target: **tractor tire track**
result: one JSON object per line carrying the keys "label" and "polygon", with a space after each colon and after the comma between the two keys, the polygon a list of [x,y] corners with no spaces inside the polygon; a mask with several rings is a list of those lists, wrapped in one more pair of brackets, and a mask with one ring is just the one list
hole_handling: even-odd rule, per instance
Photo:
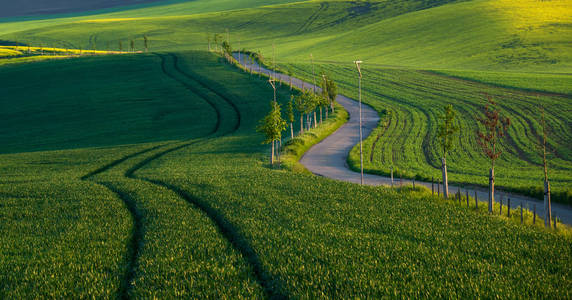
{"label": "tractor tire track", "polygon": [[137,208],[136,201],[128,194],[113,186],[112,182],[102,182],[90,180],[90,178],[106,171],[124,162],[129,159],[136,157],[164,146],[166,145],[164,144],[145,149],[125,156],[101,167],[79,178],[83,181],[89,181],[94,183],[107,189],[118,197],[125,205],[133,219],[133,228],[131,233],[131,237],[128,243],[128,251],[126,255],[127,265],[126,271],[121,282],[118,292],[117,292],[120,298],[125,299],[129,298],[128,294],[130,283],[134,277],[134,271],[140,251],[143,239],[144,231],[142,224],[142,218],[141,214]]}
{"label": "tractor tire track", "polygon": [[[282,282],[279,278],[273,277],[269,272],[265,270],[260,259],[246,238],[241,234],[239,230],[218,211],[206,202],[186,191],[178,187],[163,181],[137,176],[135,173],[142,168],[152,162],[168,154],[187,147],[201,143],[205,143],[217,137],[221,137],[233,134],[239,129],[241,117],[239,109],[234,102],[225,95],[215,90],[207,84],[201,81],[181,70],[178,64],[178,57],[174,54],[170,54],[173,59],[174,66],[176,71],[187,78],[198,83],[215,94],[228,104],[235,112],[237,117],[237,121],[233,129],[223,134],[216,134],[219,128],[218,125],[216,131],[204,137],[204,139],[194,140],[178,146],[161,151],[149,157],[138,163],[124,173],[125,178],[143,181],[171,190],[185,200],[191,205],[205,214],[214,224],[222,235],[232,246],[237,251],[243,256],[247,263],[252,268],[256,280],[263,290],[267,298],[278,299],[284,299],[289,297],[285,294]],[[186,86],[191,90],[193,88],[185,82],[181,80],[176,79],[177,81]],[[173,75],[168,76],[175,79]],[[213,103],[213,108],[217,107]]]}
{"label": "tractor tire track", "polygon": [[[81,177],[80,180],[85,181],[90,181],[107,189],[116,195],[125,204],[133,219],[133,229],[129,243],[129,250],[126,256],[127,263],[127,270],[122,280],[118,293],[122,299],[130,298],[128,294],[131,282],[134,278],[137,261],[142,246],[144,234],[144,229],[142,223],[142,216],[140,212],[137,208],[136,200],[127,193],[116,187],[111,182],[90,180],[91,178],[123,163],[128,160],[169,145],[173,143],[166,143],[138,151],[125,156],[103,166]],[[220,120],[220,112],[212,102],[202,94],[195,93],[212,106],[216,113],[217,117],[217,121],[213,130],[205,136],[213,135],[219,130]],[[166,70],[165,64],[166,62],[163,56],[159,55],[161,58],[161,65],[163,73],[181,84],[194,93],[191,86],[169,74]],[[194,141],[167,150],[158,155],[153,155],[151,158],[155,159],[165,154],[186,147],[198,141]],[[148,158],[135,165],[141,167],[153,159]]]}
{"label": "tractor tire track", "polygon": [[322,11],[327,10],[329,6],[329,4],[325,2],[321,2],[323,3],[320,3],[320,7],[295,31],[295,35],[303,32],[307,30],[317,19]]}
{"label": "tractor tire track", "polygon": [[285,293],[282,282],[279,278],[272,276],[269,272],[265,270],[261,261],[255,250],[237,228],[212,206],[180,188],[162,181],[144,178],[141,179],[159,186],[164,187],[176,193],[181,197],[200,210],[213,221],[223,236],[232,246],[236,250],[238,250],[252,268],[257,281],[263,289],[266,298],[273,299],[286,299],[290,297]]}
{"label": "tractor tire track", "polygon": [[[213,134],[219,130],[221,121],[221,114],[219,110],[214,103],[209,99],[208,95],[206,95],[201,91],[195,88],[191,85],[178,78],[172,74],[167,71],[166,66],[166,60],[165,55],[155,54],[161,58],[161,67],[164,74],[170,78],[176,81],[183,86],[188,90],[204,99],[214,110],[216,114],[217,120],[215,126],[211,132],[211,133],[206,136]],[[180,72],[177,66],[177,60],[174,61],[175,70],[180,73]]]}
{"label": "tractor tire track", "polygon": [[259,257],[244,235],[241,234],[239,230],[218,211],[206,202],[186,191],[176,186],[160,180],[137,176],[135,173],[142,168],[152,162],[168,154],[184,148],[201,143],[205,143],[214,138],[228,135],[234,133],[234,131],[218,136],[212,136],[205,139],[192,141],[157,153],[140,162],[125,172],[124,176],[130,179],[143,181],[161,187],[165,188],[173,192],[190,204],[190,205],[204,213],[214,224],[223,237],[230,243],[232,247],[242,255],[254,273],[255,279],[262,288],[267,299],[284,299],[288,298],[282,283],[280,279],[272,276],[264,267]]}
{"label": "tractor tire track", "polygon": [[237,118],[237,121],[234,127],[233,131],[237,131],[241,124],[241,116],[240,111],[234,102],[225,95],[219,92],[218,90],[214,89],[209,85],[205,83],[198,78],[180,69],[178,57],[173,53],[169,54],[173,57],[175,69],[183,76],[196,82],[213,93],[219,97],[224,101],[231,106],[235,113]]}
{"label": "tractor tire track", "polygon": [[371,148],[370,161],[371,162],[373,162],[374,156],[374,152],[377,144],[380,139],[380,138],[384,136],[390,126],[391,126],[392,118],[390,115],[389,119],[386,124],[382,129],[378,135],[377,135],[376,139],[373,143]]}
{"label": "tractor tire track", "polygon": [[143,241],[143,237],[145,233],[142,223],[142,216],[137,207],[136,201],[128,194],[117,188],[110,182],[97,182],[95,183],[106,188],[116,194],[125,204],[130,213],[133,218],[134,227],[128,249],[127,257],[128,263],[118,294],[121,299],[129,299],[129,292],[131,284],[135,277],[135,270],[139,256]]}

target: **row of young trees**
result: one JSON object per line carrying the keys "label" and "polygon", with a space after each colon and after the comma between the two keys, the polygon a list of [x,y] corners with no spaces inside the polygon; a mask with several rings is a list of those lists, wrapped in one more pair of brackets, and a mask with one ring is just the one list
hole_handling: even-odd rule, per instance
{"label": "row of young trees", "polygon": [[[290,139],[295,138],[293,124],[296,118],[296,113],[299,115],[300,125],[299,136],[306,131],[316,127],[323,122],[323,112],[325,112],[327,120],[329,111],[334,112],[335,99],[337,95],[337,87],[334,81],[329,79],[325,74],[322,74],[322,84],[321,93],[318,94],[311,90],[304,89],[296,96],[292,95],[287,105],[285,113],[285,117],[282,116],[281,105],[277,103],[276,99],[272,100],[270,112],[261,120],[257,130],[265,135],[264,143],[271,144],[271,150],[270,161],[272,165],[275,162],[276,144],[281,141],[283,133],[289,125],[290,129]],[[317,116],[319,111],[319,121]]]}
{"label": "row of young trees", "polygon": [[[89,54],[89,51],[93,51],[93,55],[97,50],[97,45],[95,40],[90,42],[89,49],[84,49],[81,47],[78,48],[79,52],[79,55],[85,54]],[[149,51],[150,43],[148,36],[144,33],[143,38],[144,51],[147,52]],[[128,51],[135,52],[135,40],[130,38],[129,42],[129,46]],[[67,46],[64,51],[59,50],[55,51],[56,47],[51,46],[46,48],[52,49],[51,54],[55,55],[56,52],[60,52],[69,53]],[[124,45],[122,40],[118,40],[118,47],[120,52],[124,52]],[[44,55],[44,51],[47,50],[42,43],[39,43],[39,50],[41,55]],[[29,44],[24,46],[27,47],[27,51],[28,55],[32,54],[31,47]],[[109,51],[110,46],[110,42],[106,42],[106,46],[105,51]],[[17,40],[15,43],[15,48],[17,51],[20,44]]]}
{"label": "row of young trees", "polygon": [[[150,47],[150,43],[149,39],[145,33],[143,36],[144,52],[146,53],[148,52]],[[135,41],[134,39],[130,39],[129,42],[129,48],[128,48],[130,52],[135,52]],[[123,52],[123,48],[124,48],[122,39],[118,41],[119,51],[122,52]],[[106,50],[109,49],[109,42],[106,47]],[[93,45],[93,49],[95,50],[95,45]]]}
{"label": "row of young trees", "polygon": [[[270,111],[261,121],[257,129],[265,135],[264,143],[271,143],[271,165],[275,160],[276,145],[282,138],[282,133],[289,125],[291,139],[295,138],[293,124],[295,120],[295,112],[299,114],[300,126],[299,134],[303,134],[305,130],[317,127],[318,123],[317,112],[319,111],[319,122],[322,123],[324,108],[327,120],[329,110],[334,111],[335,99],[337,95],[337,87],[335,82],[322,73],[321,92],[317,94],[315,86],[312,90],[303,89],[297,96],[292,95],[286,109],[286,118],[282,117],[281,107],[276,100],[276,90],[275,81],[271,75],[270,82],[274,89],[274,98],[272,102]],[[484,117],[476,118],[481,125],[476,132],[477,142],[486,157],[490,160],[491,166],[489,172],[489,212],[493,211],[495,185],[495,175],[494,170],[495,162],[503,152],[498,148],[500,143],[511,123],[508,117],[503,116],[495,101],[487,95],[487,103],[484,108]],[[445,198],[449,198],[447,166],[447,154],[454,148],[456,136],[460,129],[453,106],[449,104],[445,107],[439,119],[437,134],[442,154],[441,163],[443,194]],[[543,140],[542,145],[544,168],[545,212],[545,226],[550,226],[551,215],[550,194],[546,156],[546,127],[544,119],[544,113],[542,113]],[[232,57],[232,49],[228,43],[229,37],[227,31],[227,40],[221,40],[221,35],[214,34],[215,45],[218,49],[218,42],[221,42],[221,52]],[[250,52],[248,58],[253,66],[257,63],[262,63],[263,58],[260,53]],[[287,74],[292,88],[292,74],[288,69]]]}
{"label": "row of young trees", "polygon": [[[208,51],[214,51],[218,53],[222,54],[226,56],[232,56],[232,48],[230,42],[230,34],[227,28],[226,33],[226,39],[223,34],[217,33],[212,34],[214,35],[207,34]],[[214,50],[212,46],[212,44],[214,41]]]}
{"label": "row of young trees", "polygon": [[[492,214],[494,201],[495,183],[495,174],[494,169],[496,160],[501,156],[502,152],[499,148],[499,144],[505,135],[511,123],[508,117],[503,116],[495,101],[489,96],[487,96],[487,103],[484,108],[484,116],[476,119],[482,127],[476,130],[477,142],[485,156],[489,159],[491,164],[489,172],[489,188],[488,209]],[[444,198],[449,198],[447,167],[446,161],[447,153],[453,149],[455,144],[455,138],[460,129],[456,120],[456,112],[450,104],[445,106],[443,112],[439,118],[437,137],[441,146],[442,156],[442,163],[441,168],[442,174],[443,194]],[[546,127],[543,110],[541,122],[543,133],[543,140],[541,144],[543,157],[544,173],[544,197],[545,219],[545,226],[550,227],[551,221],[550,187],[548,177],[546,154]]]}

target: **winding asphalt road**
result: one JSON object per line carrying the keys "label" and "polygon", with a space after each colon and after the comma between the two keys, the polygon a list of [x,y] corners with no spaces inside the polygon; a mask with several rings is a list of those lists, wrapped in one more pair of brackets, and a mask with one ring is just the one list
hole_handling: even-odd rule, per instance
{"label": "winding asphalt road", "polygon": [[[349,169],[347,162],[347,158],[350,151],[359,141],[359,102],[343,95],[338,95],[336,101],[346,109],[350,116],[349,120],[335,132],[307,151],[300,161],[308,170],[317,175],[348,182],[360,183],[360,174]],[[535,205],[538,216],[544,217],[543,201],[516,194],[502,192],[505,206],[507,197],[511,199],[511,209],[522,205],[532,211]],[[379,116],[375,110],[367,105],[362,105],[362,130],[364,138],[368,136],[377,125],[379,121]],[[247,56],[235,53],[234,57],[246,68],[272,76],[289,85],[290,77],[284,74],[278,73],[274,75],[272,71],[264,68],[249,60]],[[572,207],[552,202],[552,214],[564,223],[572,225]],[[364,174],[364,183],[368,185],[391,185],[391,178],[370,174]],[[468,189],[469,195],[473,198],[476,191],[479,200],[486,203],[489,190],[477,187]],[[311,89],[315,86],[292,76],[292,85],[302,89]],[[431,182],[414,181],[416,185],[422,185],[431,189]],[[449,185],[449,193],[456,193],[459,187],[454,185]],[[411,185],[413,180],[403,179],[401,185]],[[467,189],[460,187],[464,201]],[[500,201],[501,193],[495,193],[495,201]],[[399,179],[394,180],[394,185],[399,185]],[[469,204],[474,208],[474,202]],[[318,92],[322,89],[315,87]]]}

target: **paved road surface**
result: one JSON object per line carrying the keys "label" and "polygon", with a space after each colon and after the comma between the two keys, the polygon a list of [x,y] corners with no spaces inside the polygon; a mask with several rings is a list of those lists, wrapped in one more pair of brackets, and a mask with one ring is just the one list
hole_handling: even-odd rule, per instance
{"label": "paved road surface", "polygon": [[[300,161],[308,170],[317,175],[348,182],[360,183],[360,174],[349,169],[346,161],[350,150],[359,142],[359,102],[339,94],[336,99],[348,112],[350,116],[349,121],[332,134],[306,152]],[[543,202],[532,198],[510,193],[503,193],[506,206],[506,198],[511,198],[511,207],[515,208],[522,202],[525,208],[533,209],[533,205],[536,205],[536,211],[540,216],[544,216]],[[376,111],[369,106],[362,104],[362,127],[364,140],[378,124],[379,117]],[[555,215],[565,223],[572,224],[572,207],[552,202],[553,217]],[[364,183],[368,185],[391,185],[391,179],[387,177],[369,174],[365,174]],[[272,71],[262,68],[258,64],[250,62],[245,55],[240,55],[240,62],[248,68],[253,68],[257,72],[261,72],[271,75]],[[478,200],[486,203],[488,196],[488,190],[483,188],[476,188]],[[292,77],[293,85],[302,88],[313,88],[312,84],[304,82],[299,79]],[[290,79],[287,75],[276,73],[276,78],[289,84]],[[431,183],[416,181],[416,185],[423,185],[431,189]],[[457,192],[459,186],[449,185],[450,193]],[[411,180],[403,179],[402,185],[412,184]],[[469,195],[474,196],[475,188],[469,188]],[[399,179],[394,179],[394,184],[399,185]],[[500,195],[496,194],[495,200],[500,201]],[[461,188],[462,195],[466,194],[466,189]],[[235,53],[235,58],[239,59],[239,55]]]}

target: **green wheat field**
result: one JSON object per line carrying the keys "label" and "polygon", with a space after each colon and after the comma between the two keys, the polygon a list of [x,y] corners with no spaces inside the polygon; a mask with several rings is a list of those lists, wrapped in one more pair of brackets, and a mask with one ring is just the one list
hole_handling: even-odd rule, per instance
{"label": "green wheat field", "polygon": [[[452,104],[458,114],[459,136],[448,158],[449,182],[464,186],[487,187],[490,162],[479,147],[476,133],[489,95],[512,123],[498,147],[503,152],[495,164],[497,189],[543,199],[543,173],[541,108],[545,111],[549,170],[553,202],[572,206],[572,3],[567,0],[301,0],[161,0],[154,2],[77,11],[0,17],[0,299],[42,298],[342,299],[351,298],[533,298],[568,299],[572,297],[572,228],[559,222],[557,229],[545,229],[541,218],[526,210],[524,225],[516,209],[513,217],[489,215],[484,204],[472,210],[433,195],[423,187],[362,186],[312,175],[297,162],[307,149],[339,128],[349,117],[340,105],[322,125],[290,141],[290,129],[284,131],[283,167],[269,165],[269,148],[257,127],[268,112],[274,93],[266,77],[247,72],[217,52],[223,39],[236,51],[259,53],[259,62],[312,83],[313,73],[326,74],[336,82],[340,94],[358,99],[358,83],[354,60],[363,60],[362,100],[378,112],[381,122],[364,141],[364,168],[367,173],[388,175],[392,167],[401,177],[427,181],[440,176],[441,154],[437,136],[439,117],[445,105]],[[284,108],[301,91],[277,84],[277,101]],[[350,151],[347,163],[354,171],[360,168],[358,144]],[[298,115],[292,125],[296,132],[300,127]]]}

